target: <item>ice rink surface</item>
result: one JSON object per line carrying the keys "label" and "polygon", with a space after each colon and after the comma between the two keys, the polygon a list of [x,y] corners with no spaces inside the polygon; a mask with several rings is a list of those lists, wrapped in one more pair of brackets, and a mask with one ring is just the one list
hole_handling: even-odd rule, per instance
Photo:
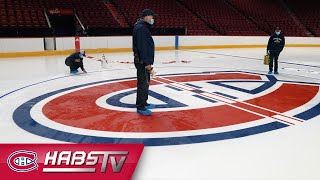
{"label": "ice rink surface", "polygon": [[[147,118],[137,115],[133,106],[135,102],[135,72],[132,53],[106,53],[108,64],[85,57],[84,62],[87,74],[70,75],[64,63],[65,56],[30,57],[20,58],[0,58],[0,65],[0,143],[142,143],[146,145],[133,178],[139,180],[187,179],[230,180],[320,180],[319,164],[320,160],[320,91],[320,48],[286,48],[279,56],[279,75],[266,75],[269,67],[263,64],[264,48],[252,49],[227,49],[160,51],[156,52],[154,68],[158,77],[152,80],[150,88],[151,94],[149,100],[157,106],[152,116]],[[101,58],[103,54],[88,54],[91,56]]]}

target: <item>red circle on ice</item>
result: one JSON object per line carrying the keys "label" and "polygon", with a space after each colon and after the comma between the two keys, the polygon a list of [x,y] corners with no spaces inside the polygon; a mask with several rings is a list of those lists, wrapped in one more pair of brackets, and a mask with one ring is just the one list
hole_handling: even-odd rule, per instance
{"label": "red circle on ice", "polygon": [[[220,127],[244,123],[265,118],[260,115],[255,114],[227,105],[223,105],[204,108],[177,111],[159,112],[154,113],[149,117],[142,116],[134,112],[129,112],[107,109],[100,107],[95,103],[97,99],[108,94],[127,89],[136,87],[136,80],[127,80],[125,81],[113,82],[79,90],[63,95],[52,100],[45,104],[42,110],[44,115],[53,121],[66,125],[81,128],[95,130],[117,132],[167,132],[195,130]],[[308,102],[318,93],[319,87],[299,84],[283,83],[280,87],[268,94],[245,101],[245,102],[274,111],[282,113],[298,107]],[[168,79],[178,82],[211,81],[214,80],[261,80],[261,75],[238,73],[234,73],[223,73],[195,75],[184,75],[165,77]],[[276,114],[276,113],[249,106],[237,101],[234,105],[269,117]],[[156,85],[160,83],[153,81],[151,85]]]}

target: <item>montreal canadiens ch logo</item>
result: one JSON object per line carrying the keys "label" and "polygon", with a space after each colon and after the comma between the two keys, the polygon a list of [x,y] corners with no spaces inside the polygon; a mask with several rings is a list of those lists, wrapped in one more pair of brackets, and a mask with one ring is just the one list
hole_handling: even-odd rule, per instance
{"label": "montreal canadiens ch logo", "polygon": [[190,73],[163,75],[151,80],[149,102],[156,105],[151,117],[140,116],[136,113],[135,104],[136,82],[135,78],[112,79],[88,83],[62,89],[39,96],[23,104],[15,110],[13,117],[16,124],[27,131],[40,136],[57,140],[78,143],[142,143],[147,146],[155,146],[185,144],[225,140],[253,135],[300,124],[319,115],[319,84],[315,83],[294,82],[278,80],[273,76],[247,72],[235,71],[228,72],[212,72]]}
{"label": "montreal canadiens ch logo", "polygon": [[36,161],[37,159],[37,154],[34,152],[30,151],[20,150],[21,151],[16,151],[11,154],[8,158],[7,162],[9,167],[14,171],[19,172],[28,172],[38,168],[38,165]]}

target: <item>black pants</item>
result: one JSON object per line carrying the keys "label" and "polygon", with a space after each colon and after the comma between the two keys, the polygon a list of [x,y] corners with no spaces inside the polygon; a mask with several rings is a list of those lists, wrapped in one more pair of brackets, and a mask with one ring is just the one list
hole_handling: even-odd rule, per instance
{"label": "black pants", "polygon": [[67,59],[66,58],[65,63],[66,65],[70,67],[70,71],[74,71],[78,69],[78,68],[82,68],[80,69],[84,70],[83,63],[84,62],[74,62]]}
{"label": "black pants", "polygon": [[139,63],[135,63],[135,66],[137,70],[137,91],[136,106],[138,110],[144,110],[147,105],[149,87],[150,79],[150,74],[148,70],[146,70],[144,65]]}
{"label": "black pants", "polygon": [[270,58],[269,67],[269,71],[273,71],[273,64],[274,66],[274,72],[278,72],[278,59],[280,52],[278,51],[270,51]]}

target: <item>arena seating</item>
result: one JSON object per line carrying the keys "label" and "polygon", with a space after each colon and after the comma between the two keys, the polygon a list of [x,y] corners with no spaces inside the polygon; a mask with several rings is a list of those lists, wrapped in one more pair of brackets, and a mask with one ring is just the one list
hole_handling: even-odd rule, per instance
{"label": "arena seating", "polygon": [[48,27],[43,11],[45,7],[47,9],[54,8],[66,8],[75,9],[85,26],[98,27],[120,27],[116,20],[113,17],[111,13],[107,9],[103,1],[99,0],[68,0],[64,1],[50,0],[0,0],[0,7],[1,27],[5,28],[6,27],[14,28],[17,27],[23,28],[24,27],[30,28],[32,27],[36,28],[41,27]]}
{"label": "arena seating", "polygon": [[4,28],[8,27],[13,28],[17,27],[21,28],[25,27],[29,28],[33,27],[37,28],[42,27],[48,27],[43,11],[39,3],[37,2],[32,1],[16,0],[10,1],[12,0],[0,0],[0,9],[1,23],[1,27]]}
{"label": "arena seating", "polygon": [[224,0],[217,0],[213,1],[209,0],[182,0],[188,7],[193,9],[194,11],[199,13],[207,22],[220,29],[220,32],[225,35],[266,35],[266,33],[259,29],[252,23],[249,21],[241,14],[228,5]]}
{"label": "arena seating", "polygon": [[300,21],[306,26],[308,30],[312,32],[313,34],[314,35],[318,37],[320,36],[320,23],[319,19],[320,15],[320,5],[318,0],[310,0],[306,1],[296,0],[287,0],[287,3],[288,5],[293,11],[297,16]]}
{"label": "arena seating", "polygon": [[306,36],[306,33],[295,23],[293,19],[283,6],[282,6],[278,0],[259,1],[255,0],[230,0],[229,2],[247,15],[253,18],[258,25],[264,29],[270,34],[273,33],[275,27],[280,27],[286,36]]}
{"label": "arena seating", "polygon": [[125,0],[113,0],[129,21],[131,25],[134,25],[141,15],[142,10],[146,8],[152,9],[155,13],[159,14],[155,21],[154,28],[187,28],[187,34],[192,35],[218,35],[218,33],[210,28],[196,16],[190,12],[176,1],[174,0],[153,0],[143,1],[129,0],[131,1]]}
{"label": "arena seating", "polygon": [[[0,0],[0,36],[14,36],[18,33],[21,37],[28,32],[33,35],[46,36],[46,32],[49,28],[46,18],[44,13],[45,9],[53,9],[57,8],[66,9],[74,9],[76,13],[79,17],[85,28],[99,28],[103,33],[103,28],[109,28],[109,33],[111,28],[127,28],[126,32],[129,32],[139,17],[142,10],[148,8],[159,14],[155,21],[154,28],[181,28],[186,29],[186,35],[247,35],[251,36],[266,35],[273,33],[274,27],[280,26],[286,36],[307,36],[306,28],[315,36],[320,36],[320,26],[319,22],[320,12],[320,8],[319,3],[315,0],[308,0],[308,3],[298,0],[283,0],[287,7],[278,0],[259,1],[253,0],[151,0],[51,0]],[[293,14],[290,13],[286,7],[292,10]],[[302,24],[298,24],[296,19],[300,20]]]}

